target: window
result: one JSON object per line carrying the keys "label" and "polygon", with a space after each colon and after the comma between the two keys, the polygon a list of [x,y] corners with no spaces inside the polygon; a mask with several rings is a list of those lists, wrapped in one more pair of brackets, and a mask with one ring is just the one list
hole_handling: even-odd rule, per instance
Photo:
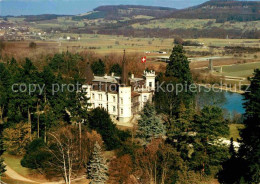
{"label": "window", "polygon": [[99,107],[102,108],[103,107],[102,104],[99,104]]}
{"label": "window", "polygon": [[116,112],[116,108],[117,107],[113,106],[113,112]]}
{"label": "window", "polygon": [[117,97],[113,96],[113,102],[116,102],[116,98]]}
{"label": "window", "polygon": [[152,87],[152,82],[149,82],[149,87]]}
{"label": "window", "polygon": [[99,100],[102,100],[102,94],[99,94]]}
{"label": "window", "polygon": [[93,92],[92,97],[94,100],[95,98],[95,94]]}
{"label": "window", "polygon": [[123,98],[121,98],[121,104],[123,104]]}
{"label": "window", "polygon": [[121,116],[123,113],[123,108],[121,108]]}
{"label": "window", "polygon": [[147,100],[147,96],[144,96],[144,102],[148,101]]}

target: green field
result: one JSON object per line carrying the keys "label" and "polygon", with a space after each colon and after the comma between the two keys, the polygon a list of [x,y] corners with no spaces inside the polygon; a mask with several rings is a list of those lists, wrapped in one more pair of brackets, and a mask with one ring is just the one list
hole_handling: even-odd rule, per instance
{"label": "green field", "polygon": [[33,173],[32,170],[21,166],[20,162],[22,158],[21,156],[16,156],[10,155],[6,153],[3,156],[4,159],[6,164],[15,171],[19,174],[25,177],[27,177]]}
{"label": "green field", "polygon": [[132,25],[133,28],[139,29],[150,28],[150,29],[157,28],[163,28],[176,29],[180,28],[185,29],[194,29],[192,28],[201,29],[215,28],[234,29],[242,29],[247,30],[260,29],[260,21],[239,22],[235,22],[233,23],[229,22],[221,23],[216,23],[216,19],[184,19],[166,18],[168,19],[152,20],[151,21],[144,23],[137,23]]}
{"label": "green field", "polygon": [[[251,63],[239,64],[228,66],[223,66],[222,69],[222,75],[236,77],[248,77],[252,75],[254,71],[254,69],[260,68],[260,64],[259,62],[257,63]],[[220,68],[220,67],[216,67],[216,68],[219,72]]]}

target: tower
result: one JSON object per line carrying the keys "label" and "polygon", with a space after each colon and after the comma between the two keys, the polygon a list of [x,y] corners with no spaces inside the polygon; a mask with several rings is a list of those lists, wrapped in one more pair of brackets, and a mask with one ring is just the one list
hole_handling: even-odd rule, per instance
{"label": "tower", "polygon": [[144,71],[144,76],[146,79],[146,88],[150,90],[155,90],[155,77],[156,79],[155,71]]}
{"label": "tower", "polygon": [[127,69],[127,65],[125,55],[125,51],[124,49],[124,54],[122,64],[122,72],[121,81],[121,85],[128,86],[129,84],[128,74]]}
{"label": "tower", "polygon": [[129,84],[128,74],[126,61],[125,54],[125,49],[122,63],[122,68],[121,85],[119,86],[118,97],[118,113],[119,121],[123,122],[127,122],[131,119],[132,115],[131,104],[131,87]]}
{"label": "tower", "polygon": [[89,62],[87,63],[86,74],[86,80],[87,84],[91,84],[91,83],[94,78],[92,70]]}

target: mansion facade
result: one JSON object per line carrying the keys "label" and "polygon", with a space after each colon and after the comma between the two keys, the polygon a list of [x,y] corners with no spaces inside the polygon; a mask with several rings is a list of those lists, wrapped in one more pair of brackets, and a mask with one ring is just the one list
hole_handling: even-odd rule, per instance
{"label": "mansion facade", "polygon": [[154,93],[155,87],[155,79],[156,75],[154,71],[144,71],[142,78],[136,78],[133,73],[130,78],[126,69],[126,62],[124,57],[123,61],[122,72],[122,76],[116,76],[112,73],[110,76],[106,75],[102,76],[94,76],[89,66],[87,67],[89,68],[87,72],[88,74],[87,81],[83,88],[86,93],[86,95],[89,99],[90,104],[90,108],[96,108],[98,107],[103,108],[108,111],[111,116],[111,118],[120,122],[125,123],[129,122],[133,116],[139,113],[142,109],[147,101],[151,101]]}

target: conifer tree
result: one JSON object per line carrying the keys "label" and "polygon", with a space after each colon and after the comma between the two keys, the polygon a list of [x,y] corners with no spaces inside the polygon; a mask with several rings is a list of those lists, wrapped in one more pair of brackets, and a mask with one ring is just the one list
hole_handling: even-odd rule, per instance
{"label": "conifer tree", "polygon": [[247,164],[248,168],[248,171],[244,177],[244,179],[248,182],[252,184],[256,184],[260,183],[260,69],[256,69],[254,75],[254,77],[250,79],[251,83],[250,87],[248,91],[251,91],[245,93],[245,101],[246,101],[244,105],[246,110],[244,123],[245,125],[245,129],[243,129],[241,133],[242,143],[239,151],[240,157],[244,159]]}
{"label": "conifer tree", "polygon": [[4,125],[0,124],[0,180],[1,182],[1,177],[6,170],[5,171],[5,166],[3,162],[4,161],[1,156],[2,156],[3,152],[4,153],[3,143],[2,136],[3,138],[2,134],[3,126]]}
{"label": "conifer tree", "polygon": [[138,137],[140,137],[145,143],[146,144],[150,142],[153,138],[157,138],[163,136],[165,133],[165,128],[163,124],[160,120],[156,114],[155,108],[152,104],[148,102],[144,107],[143,111],[141,114],[141,118],[138,122]]}
{"label": "conifer tree", "polygon": [[170,57],[170,61],[168,65],[167,66],[165,75],[168,77],[174,77],[178,79],[180,83],[184,84],[185,83],[189,84],[188,85],[192,83],[192,76],[190,71],[188,58],[185,56],[185,52],[182,45],[176,45],[173,49]]}
{"label": "conifer tree", "polygon": [[108,167],[106,164],[106,162],[102,154],[102,150],[99,144],[96,141],[94,148],[94,150],[92,154],[92,157],[88,165],[88,169],[87,171],[88,175],[88,179],[92,179],[91,180],[90,184],[105,184],[108,178],[107,174],[108,172]]}

